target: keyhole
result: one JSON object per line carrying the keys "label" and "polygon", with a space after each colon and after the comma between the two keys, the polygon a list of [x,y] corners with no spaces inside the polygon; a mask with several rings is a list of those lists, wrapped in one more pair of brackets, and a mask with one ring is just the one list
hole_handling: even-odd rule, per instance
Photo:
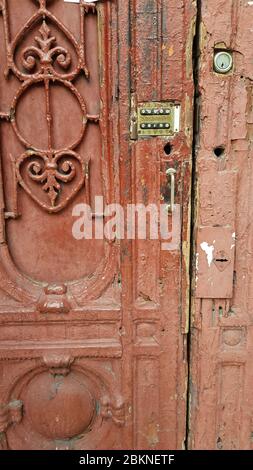
{"label": "keyhole", "polygon": [[172,146],[170,142],[168,142],[164,147],[164,151],[166,155],[170,155],[172,151]]}
{"label": "keyhole", "polygon": [[222,146],[219,146],[214,148],[214,153],[217,158],[219,158],[223,157],[225,150],[226,149]]}
{"label": "keyhole", "polygon": [[231,52],[229,51],[219,51],[221,52],[216,52],[214,58],[214,68],[217,73],[221,73],[223,74],[227,73],[232,69],[233,65],[233,57]]}

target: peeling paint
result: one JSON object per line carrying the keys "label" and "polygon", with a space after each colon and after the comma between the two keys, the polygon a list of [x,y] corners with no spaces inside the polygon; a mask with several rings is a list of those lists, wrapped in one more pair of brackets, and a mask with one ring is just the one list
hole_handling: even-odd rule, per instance
{"label": "peeling paint", "polygon": [[196,253],[196,270],[198,273],[199,265],[199,253]]}
{"label": "peeling paint", "polygon": [[213,260],[214,245],[210,245],[206,242],[204,242],[200,244],[201,248],[204,252],[205,252],[207,256],[207,260],[209,267],[210,267]]}

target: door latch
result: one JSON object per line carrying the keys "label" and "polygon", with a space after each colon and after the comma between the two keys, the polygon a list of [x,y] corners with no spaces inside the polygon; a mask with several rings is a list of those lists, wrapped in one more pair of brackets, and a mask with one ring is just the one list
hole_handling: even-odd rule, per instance
{"label": "door latch", "polygon": [[170,202],[167,207],[168,211],[172,213],[174,211],[175,201],[175,178],[176,170],[173,168],[169,168],[166,172],[167,177],[170,179],[170,184],[169,182],[170,190]]}

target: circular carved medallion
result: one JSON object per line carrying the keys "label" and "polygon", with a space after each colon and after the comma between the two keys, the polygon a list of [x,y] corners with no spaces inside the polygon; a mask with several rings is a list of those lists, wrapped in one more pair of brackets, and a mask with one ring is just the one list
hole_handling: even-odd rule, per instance
{"label": "circular carved medallion", "polygon": [[95,401],[85,384],[83,376],[79,375],[78,373],[72,372],[65,377],[60,375],[53,376],[47,372],[45,372],[33,378],[28,387],[26,398],[25,408],[28,419],[31,421],[32,426],[39,434],[50,439],[69,439],[79,435],[87,431],[92,422],[95,412]]}

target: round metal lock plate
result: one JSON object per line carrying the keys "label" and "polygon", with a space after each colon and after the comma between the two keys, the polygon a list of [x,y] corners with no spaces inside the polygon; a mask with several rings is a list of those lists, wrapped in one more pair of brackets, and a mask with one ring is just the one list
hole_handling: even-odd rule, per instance
{"label": "round metal lock plate", "polygon": [[230,52],[222,51],[217,53],[216,52],[214,59],[214,67],[216,72],[224,74],[228,73],[232,68],[233,66],[233,58],[231,53]]}

